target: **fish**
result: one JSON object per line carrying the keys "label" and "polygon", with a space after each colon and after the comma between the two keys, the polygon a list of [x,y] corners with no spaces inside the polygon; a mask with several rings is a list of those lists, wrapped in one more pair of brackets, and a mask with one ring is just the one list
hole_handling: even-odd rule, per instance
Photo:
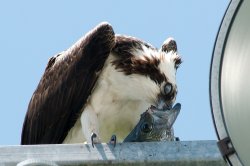
{"label": "fish", "polygon": [[181,104],[177,103],[170,109],[160,109],[152,105],[143,113],[141,114],[139,122],[137,124],[124,140],[123,142],[144,142],[163,141],[178,141],[179,139],[180,138],[174,136],[173,129],[172,127],[176,119],[180,112],[181,108]]}

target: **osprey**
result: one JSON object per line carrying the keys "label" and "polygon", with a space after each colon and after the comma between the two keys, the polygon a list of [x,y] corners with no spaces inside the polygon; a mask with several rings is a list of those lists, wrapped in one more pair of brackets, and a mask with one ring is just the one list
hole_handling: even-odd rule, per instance
{"label": "osprey", "polygon": [[21,144],[49,144],[72,143],[93,142],[93,136],[95,142],[109,141],[111,134],[116,134],[119,141],[122,141],[136,125],[142,113],[152,105],[159,106],[163,108],[171,108],[175,100],[177,92],[176,79],[176,70],[181,63],[181,59],[177,52],[176,42],[171,38],[165,41],[159,50],[141,40],[129,36],[115,35],[111,26],[107,23],[102,23],[84,36],[69,49],[51,58],[48,63],[44,73],[30,101],[22,129]]}

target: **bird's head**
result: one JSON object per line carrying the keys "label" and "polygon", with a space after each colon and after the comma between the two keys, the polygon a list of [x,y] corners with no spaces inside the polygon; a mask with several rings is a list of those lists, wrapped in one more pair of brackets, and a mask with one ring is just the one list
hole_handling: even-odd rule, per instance
{"label": "bird's head", "polygon": [[181,63],[181,59],[177,51],[177,44],[173,38],[169,38],[164,42],[162,46],[159,50],[144,42],[135,38],[131,37],[120,36],[116,36],[116,45],[113,50],[113,54],[117,57],[112,62],[113,65],[118,73],[124,73],[122,74],[117,74],[117,80],[121,80],[120,81],[117,86],[122,85],[123,89],[124,87],[122,94],[128,97],[132,100],[143,100],[154,105],[157,105],[161,109],[168,107],[172,107],[172,105],[175,101],[177,92],[176,77],[176,71]]}

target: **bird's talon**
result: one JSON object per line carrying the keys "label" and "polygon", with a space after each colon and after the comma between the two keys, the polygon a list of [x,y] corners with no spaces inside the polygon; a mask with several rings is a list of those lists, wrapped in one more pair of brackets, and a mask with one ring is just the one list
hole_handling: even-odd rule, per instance
{"label": "bird's talon", "polygon": [[92,146],[94,149],[94,138],[98,138],[97,137],[96,133],[92,133],[91,136],[91,140]]}
{"label": "bird's talon", "polygon": [[114,145],[113,146],[114,148],[116,145],[117,140],[116,135],[112,135],[109,143]]}

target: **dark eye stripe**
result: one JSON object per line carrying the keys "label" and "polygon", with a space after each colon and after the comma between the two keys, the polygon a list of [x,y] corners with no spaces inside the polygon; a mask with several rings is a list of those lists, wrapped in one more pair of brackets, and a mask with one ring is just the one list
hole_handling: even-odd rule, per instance
{"label": "dark eye stripe", "polygon": [[158,51],[157,50],[157,49],[142,41],[134,38],[122,36],[116,36],[116,44],[112,51],[116,57],[116,59],[112,63],[118,71],[123,72],[127,75],[136,74],[143,75],[148,77],[155,82],[160,85],[162,83],[167,81],[167,79],[165,75],[160,71],[159,66],[161,60],[157,58],[152,57],[150,58],[146,56],[142,55],[136,55],[139,56],[144,56],[143,60],[135,57],[133,54],[134,50],[142,50],[143,52],[142,46],[144,46],[150,49]]}
{"label": "dark eye stripe", "polygon": [[160,85],[162,83],[167,80],[166,76],[162,73],[161,72],[159,68],[160,60],[155,58],[149,58],[145,56],[144,60],[140,59],[137,59],[133,56],[129,56],[125,58],[127,59],[118,59],[112,62],[112,63],[115,67],[117,69],[122,72],[123,72],[127,75],[136,74],[147,76],[152,80],[156,82],[156,83]]}

